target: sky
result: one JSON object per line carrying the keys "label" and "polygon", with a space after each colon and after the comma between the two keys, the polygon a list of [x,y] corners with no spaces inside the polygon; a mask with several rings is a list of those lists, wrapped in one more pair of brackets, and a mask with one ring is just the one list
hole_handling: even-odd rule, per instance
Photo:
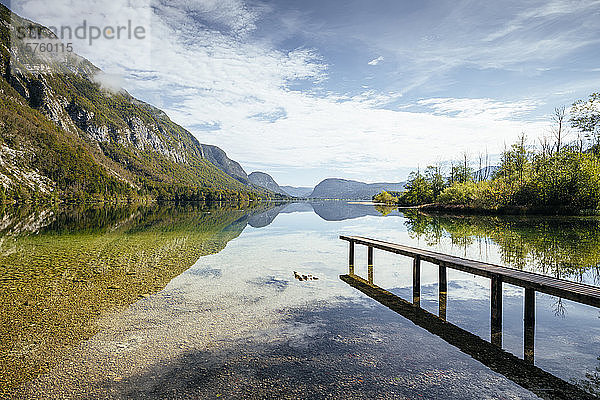
{"label": "sky", "polygon": [[133,95],[164,110],[173,120],[188,129],[203,143],[218,145],[249,172],[257,170],[271,174],[280,185],[313,186],[324,178],[335,177],[372,182],[396,182],[404,180],[411,170],[460,158],[465,151],[475,160],[482,153],[497,155],[524,131],[532,145],[551,132],[553,108],[583,99],[600,87],[600,1],[554,0],[503,1],[303,0],[252,1],[236,0],[116,0],[109,2],[97,0],[0,0],[17,14],[48,26],[79,26],[83,23],[101,27],[131,24],[144,27],[144,40],[73,39],[75,51],[106,71],[99,79],[109,87],[123,87]]}

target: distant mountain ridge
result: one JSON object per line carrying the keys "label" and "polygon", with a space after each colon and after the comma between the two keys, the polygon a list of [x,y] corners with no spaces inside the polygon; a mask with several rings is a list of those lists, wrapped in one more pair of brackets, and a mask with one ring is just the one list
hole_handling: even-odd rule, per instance
{"label": "distant mountain ridge", "polygon": [[405,182],[395,183],[377,183],[369,184],[357,181],[334,178],[325,179],[318,184],[315,188],[286,186],[279,186],[275,180],[270,175],[263,172],[253,172],[248,177],[249,181],[253,184],[276,193],[287,195],[292,197],[316,199],[364,200],[371,200],[373,196],[382,192],[383,190],[395,192],[400,192],[405,190]]}
{"label": "distant mountain ridge", "polygon": [[269,174],[262,172],[252,172],[248,177],[250,182],[253,184],[282,195],[299,198],[308,198],[314,189],[310,187],[279,186],[279,184]]}
{"label": "distant mountain ridge", "polygon": [[405,187],[405,182],[395,183],[375,183],[369,184],[352,180],[348,180],[336,178],[330,178],[324,180],[317,185],[308,197],[315,199],[335,199],[358,200],[371,200],[373,196],[385,190],[399,192],[404,191]]}
{"label": "distant mountain ridge", "polygon": [[248,176],[248,180],[253,184],[266,189],[272,192],[288,196],[288,195],[276,182],[269,174],[262,172],[257,171],[252,173]]}
{"label": "distant mountain ridge", "polygon": [[312,192],[315,189],[311,187],[301,187],[285,186],[281,186],[282,189],[287,193],[293,197],[304,198],[305,198],[309,197]]}

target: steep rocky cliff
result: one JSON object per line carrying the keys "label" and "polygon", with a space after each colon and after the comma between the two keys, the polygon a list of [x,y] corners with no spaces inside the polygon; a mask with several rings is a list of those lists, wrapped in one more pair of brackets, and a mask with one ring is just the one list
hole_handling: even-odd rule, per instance
{"label": "steep rocky cliff", "polygon": [[[62,53],[58,56],[43,56],[33,52],[15,38],[15,30],[34,23],[18,17],[0,4],[0,93],[2,121],[0,125],[0,182],[6,191],[24,187],[42,193],[70,190],[90,191],[105,195],[113,192],[171,190],[175,187],[220,189],[251,192],[246,173],[240,165],[226,156],[225,152],[217,147],[199,143],[191,133],[170,120],[164,112],[134,98],[124,90],[114,92],[106,90],[98,81],[101,71],[88,61],[73,53]],[[39,27],[48,37],[53,35],[49,30]]]}
{"label": "steep rocky cliff", "polygon": [[249,181],[248,176],[242,167],[239,163],[228,158],[225,152],[217,146],[212,145],[200,144],[202,151],[202,156],[230,176],[241,182],[248,185]]}

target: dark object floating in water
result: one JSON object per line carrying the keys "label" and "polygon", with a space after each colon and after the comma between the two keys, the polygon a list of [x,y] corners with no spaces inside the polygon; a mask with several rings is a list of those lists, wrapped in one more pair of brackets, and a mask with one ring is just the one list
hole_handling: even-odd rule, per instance
{"label": "dark object floating in water", "polygon": [[294,278],[300,281],[318,280],[319,278],[310,274],[304,275],[303,273],[302,275],[295,271],[293,271],[294,273]]}

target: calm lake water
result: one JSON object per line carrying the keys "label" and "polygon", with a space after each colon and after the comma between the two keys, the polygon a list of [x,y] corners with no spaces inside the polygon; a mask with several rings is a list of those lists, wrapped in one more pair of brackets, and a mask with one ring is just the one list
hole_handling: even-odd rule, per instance
{"label": "calm lake water", "polygon": [[[348,270],[348,244],[338,239],[340,234],[367,236],[600,286],[600,222],[599,218],[432,216],[345,202],[272,204],[256,207],[204,206],[71,210],[18,210],[5,213],[0,222],[0,398],[239,398],[530,399],[538,396],[468,355],[420,325],[382,305],[340,279]],[[600,318],[598,309],[538,293],[536,297],[535,366],[586,391],[600,391]],[[490,339],[490,280],[448,269],[447,321],[486,340]],[[375,250],[374,283],[407,300],[412,300],[412,259]],[[523,358],[523,289],[504,284],[503,349]],[[438,267],[423,262],[421,281],[421,305],[424,310],[438,314]],[[356,246],[357,275],[366,276],[366,247]],[[308,282],[295,279],[294,272],[319,278]]]}

